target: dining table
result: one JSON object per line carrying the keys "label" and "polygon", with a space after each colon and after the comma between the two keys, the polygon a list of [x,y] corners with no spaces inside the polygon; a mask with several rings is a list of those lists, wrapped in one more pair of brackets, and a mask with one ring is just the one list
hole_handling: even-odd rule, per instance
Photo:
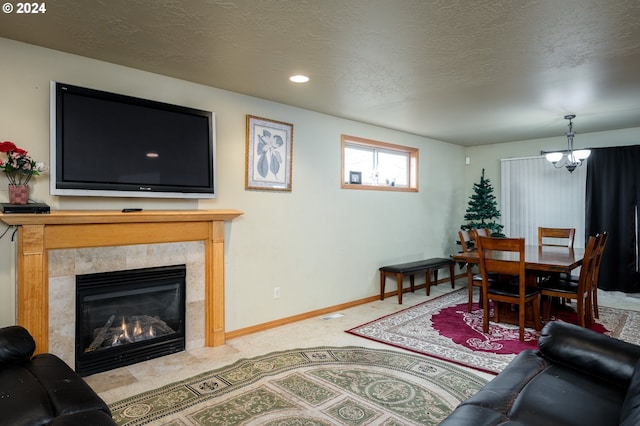
{"label": "dining table", "polygon": [[[582,264],[585,252],[585,248],[574,248],[554,246],[541,246],[537,245],[525,245],[525,276],[526,284],[530,286],[536,286],[538,277],[547,273],[562,273],[571,274],[571,272]],[[479,263],[479,255],[476,249],[452,255],[452,259],[456,262],[469,264],[470,265]],[[519,261],[519,253],[513,252],[491,251],[487,251],[486,256],[499,260],[508,260]],[[500,313],[501,322],[505,322],[518,324],[517,317],[509,310],[500,309]],[[538,322],[528,315],[525,320],[526,327],[534,327]],[[470,268],[467,268],[468,274],[471,274]]]}
{"label": "dining table", "polygon": [[[572,274],[571,272],[582,264],[585,250],[582,248],[574,248],[551,246],[541,246],[537,245],[525,245],[525,268],[528,283],[535,285],[535,281],[539,272]],[[453,260],[460,263],[475,264],[479,264],[479,256],[476,249],[451,255]],[[491,258],[499,260],[510,260],[517,261],[519,254],[512,252],[496,252],[487,252]]]}

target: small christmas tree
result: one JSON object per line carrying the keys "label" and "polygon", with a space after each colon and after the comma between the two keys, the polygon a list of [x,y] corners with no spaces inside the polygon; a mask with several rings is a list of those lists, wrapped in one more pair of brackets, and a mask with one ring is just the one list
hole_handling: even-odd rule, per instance
{"label": "small christmas tree", "polygon": [[488,228],[491,232],[491,236],[504,236],[502,233],[503,226],[496,221],[501,215],[497,207],[497,203],[493,192],[493,188],[489,179],[485,179],[483,168],[480,183],[475,183],[473,188],[474,192],[470,199],[464,218],[468,223],[461,226],[462,230],[469,230],[481,228]]}

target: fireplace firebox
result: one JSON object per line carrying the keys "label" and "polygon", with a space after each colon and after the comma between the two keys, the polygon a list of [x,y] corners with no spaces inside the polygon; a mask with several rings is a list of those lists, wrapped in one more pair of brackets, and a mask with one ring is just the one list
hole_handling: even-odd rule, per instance
{"label": "fireplace firebox", "polygon": [[184,350],[185,346],[185,307],[186,265],[174,265],[159,267],[80,275],[76,276],[76,343],[75,352],[76,370],[80,375],[85,376],[159,357]]}

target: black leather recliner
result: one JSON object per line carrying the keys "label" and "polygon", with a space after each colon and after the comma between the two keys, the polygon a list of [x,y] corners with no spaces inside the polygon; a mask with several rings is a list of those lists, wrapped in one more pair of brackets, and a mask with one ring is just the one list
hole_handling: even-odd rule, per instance
{"label": "black leather recliner", "polygon": [[537,351],[527,350],[520,353],[504,370],[477,393],[463,402],[442,422],[442,426],[496,425],[595,426],[619,425],[630,426],[640,425],[640,347],[578,326],[558,321],[546,324],[541,333]]}
{"label": "black leather recliner", "polygon": [[86,383],[83,379],[58,357],[52,354],[40,354],[32,357],[35,347],[35,341],[25,328],[18,326],[0,328],[0,424],[25,426],[38,425],[65,426],[71,425],[94,426],[112,426],[116,424],[112,419],[108,406]]}

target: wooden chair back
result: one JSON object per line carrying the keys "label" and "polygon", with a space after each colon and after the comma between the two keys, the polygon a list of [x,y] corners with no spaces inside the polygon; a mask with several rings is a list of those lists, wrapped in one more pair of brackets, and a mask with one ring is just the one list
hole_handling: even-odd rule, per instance
{"label": "wooden chair back", "polygon": [[[468,285],[468,305],[467,309],[469,313],[472,311],[473,303],[473,294],[474,292],[473,287],[482,287],[482,280],[479,274],[474,274],[472,270],[473,264],[466,264],[467,269]],[[477,246],[472,247],[468,244],[473,241],[475,245],[474,230],[466,231],[468,230],[460,230],[458,234],[464,254],[477,247]],[[483,298],[481,293],[479,300],[479,306],[483,308]]]}
{"label": "wooden chair back", "polygon": [[491,232],[489,228],[479,228],[472,230],[474,238],[476,238],[479,236],[483,236],[487,237],[491,236]]}
{"label": "wooden chair back", "polygon": [[491,235],[491,231],[487,228],[476,228],[478,229],[473,229],[469,231],[471,239],[474,241],[474,247],[477,248],[477,240],[479,236],[490,237]]}
{"label": "wooden chair back", "polygon": [[[573,248],[575,235],[575,228],[554,228],[538,227],[538,246],[552,246]],[[561,239],[567,240],[565,244],[561,244],[557,241]]]}
{"label": "wooden chair back", "polygon": [[577,283],[572,282],[573,286],[568,287],[566,282],[558,281],[551,281],[539,284],[541,287],[541,294],[546,297],[544,311],[544,315],[545,320],[549,318],[551,302],[547,299],[555,297],[573,299],[577,300],[576,312],[578,316],[578,323],[583,327],[589,327],[592,323],[592,299],[591,294],[594,272],[595,258],[596,250],[602,238],[600,233],[597,237],[590,236],[585,249],[583,261],[580,268],[580,274]]}
{"label": "wooden chair back", "polygon": [[491,230],[488,228],[480,228],[476,229],[472,229],[470,232],[471,232],[471,237],[474,241],[478,239],[478,237],[490,237],[491,235]]}
{"label": "wooden chair back", "polygon": [[[462,230],[458,230],[459,239],[461,243],[462,249],[464,253],[468,252],[472,249],[477,247],[476,239],[479,235],[484,236],[490,236],[490,230],[487,228],[480,228],[482,229]],[[473,248],[468,244],[473,241]]]}
{"label": "wooden chair back", "polygon": [[[520,341],[524,341],[525,327],[525,312],[527,304],[531,305],[533,322],[537,331],[541,328],[540,319],[539,289],[526,286],[525,269],[525,238],[496,238],[479,236],[477,241],[478,247],[480,271],[483,279],[482,285],[485,309],[483,315],[483,332],[487,333],[489,329],[489,300],[494,300],[494,322],[500,322],[499,314],[501,302],[518,306],[518,320]],[[511,278],[504,282],[500,280],[489,286],[489,273],[512,276],[516,276],[519,284],[513,284]]]}
{"label": "wooden chair back", "polygon": [[464,230],[459,230],[458,233],[459,235],[459,239],[462,247],[463,253],[467,253],[469,250],[468,244],[472,239],[470,231]]}
{"label": "wooden chair back", "polygon": [[600,239],[595,249],[593,264],[593,270],[591,286],[592,296],[592,305],[595,318],[599,318],[599,310],[597,296],[597,291],[599,283],[599,278],[600,266],[608,237],[608,233],[606,231],[599,235]]}
{"label": "wooden chair back", "polygon": [[585,249],[583,261],[580,267],[580,274],[578,280],[578,294],[582,294],[591,290],[591,286],[593,281],[594,269],[595,264],[596,250],[602,238],[601,237],[602,233],[595,236],[589,236]]}
{"label": "wooden chair back", "polygon": [[[525,259],[524,252],[525,242],[524,238],[497,238],[481,236],[477,239],[480,269],[483,281],[488,280],[488,275],[491,273],[519,276],[521,286],[525,285]],[[498,253],[503,251],[504,254]]]}
{"label": "wooden chair back", "polygon": [[595,284],[597,284],[599,275],[599,271],[601,262],[606,244],[608,237],[608,232],[604,232],[597,235],[598,240],[597,245],[594,250],[593,279]]}

